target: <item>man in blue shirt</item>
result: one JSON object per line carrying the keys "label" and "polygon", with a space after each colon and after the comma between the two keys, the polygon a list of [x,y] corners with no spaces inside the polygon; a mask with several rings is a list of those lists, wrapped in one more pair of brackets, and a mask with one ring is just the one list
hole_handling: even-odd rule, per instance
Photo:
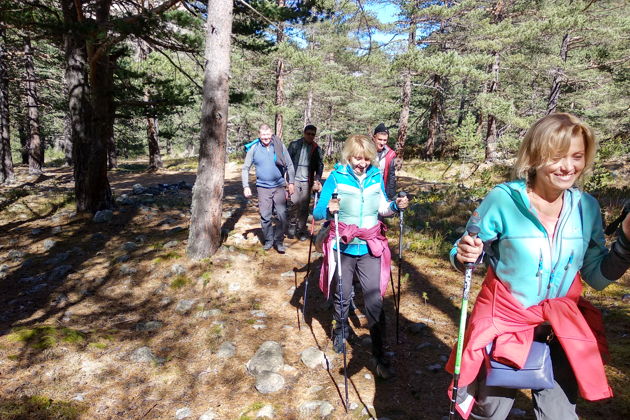
{"label": "man in blue shirt", "polygon": [[[279,138],[272,134],[272,129],[268,125],[264,124],[259,127],[259,138],[250,144],[242,170],[242,183],[244,190],[244,196],[249,199],[252,195],[249,185],[249,173],[252,163],[256,169],[256,184],[259,203],[259,210],[264,241],[263,250],[269,250],[274,244],[278,253],[284,253],[286,248],[283,242],[287,224],[287,194],[294,194],[294,168],[286,147]],[[272,216],[274,208],[279,222],[275,229],[272,223]],[[288,175],[288,186],[284,177]]]}

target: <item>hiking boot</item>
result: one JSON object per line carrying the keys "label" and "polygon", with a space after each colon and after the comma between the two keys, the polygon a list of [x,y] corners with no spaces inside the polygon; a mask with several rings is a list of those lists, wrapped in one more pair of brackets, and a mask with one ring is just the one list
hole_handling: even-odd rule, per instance
{"label": "hiking boot", "polygon": [[299,241],[307,241],[309,239],[309,235],[306,233],[301,233],[298,237]]}
{"label": "hiking boot", "polygon": [[263,246],[263,250],[266,251],[272,248],[273,246],[273,241],[265,241],[264,245]]}
{"label": "hiking boot", "polygon": [[340,354],[343,353],[344,347],[343,338],[340,330],[338,334],[336,331],[333,335],[333,349],[336,353]]}
{"label": "hiking boot", "polygon": [[396,376],[395,371],[391,367],[390,361],[384,358],[374,358],[375,368],[375,375],[380,378],[384,380],[388,380]]}
{"label": "hiking boot", "polygon": [[278,253],[283,254],[286,252],[286,248],[283,242],[280,242],[276,243],[276,249]]}
{"label": "hiking boot", "polygon": [[[336,353],[343,353],[343,342],[341,328],[336,328],[333,332],[333,348]],[[350,326],[346,326],[345,330],[347,338],[346,339],[346,343],[351,344],[352,346],[360,344],[361,340],[354,332]]]}

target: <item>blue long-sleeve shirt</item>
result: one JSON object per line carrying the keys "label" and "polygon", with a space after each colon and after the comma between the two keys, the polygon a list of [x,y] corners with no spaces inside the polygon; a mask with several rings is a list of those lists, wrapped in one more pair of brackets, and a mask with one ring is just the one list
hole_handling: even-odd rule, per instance
{"label": "blue long-sleeve shirt", "polygon": [[[269,145],[265,146],[260,141],[248,150],[242,170],[242,182],[243,188],[249,187],[249,173],[252,163],[255,167],[256,175],[256,186],[264,188],[274,188],[284,186],[286,183],[283,173],[280,168],[276,163],[274,143],[270,141]],[[286,172],[289,178],[289,183],[294,183],[294,171],[292,162],[286,147],[282,143],[282,151],[286,165]]]}

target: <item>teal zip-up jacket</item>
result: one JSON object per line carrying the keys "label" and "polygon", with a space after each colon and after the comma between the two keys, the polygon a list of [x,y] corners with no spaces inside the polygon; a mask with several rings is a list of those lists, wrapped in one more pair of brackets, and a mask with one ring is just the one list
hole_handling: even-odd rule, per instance
{"label": "teal zip-up jacket", "polygon": [[[498,185],[489,193],[476,210],[480,218],[479,226],[481,230],[479,236],[483,242],[487,260],[499,279],[508,287],[514,297],[526,307],[535,305],[547,298],[562,297],[566,295],[577,272],[580,271],[582,278],[595,289],[601,290],[612,282],[602,274],[601,265],[608,252],[606,247],[600,208],[596,198],[573,187],[565,191],[563,205],[553,239],[549,237],[529,200],[524,179]],[[455,265],[457,242],[450,253],[451,262]]]}
{"label": "teal zip-up jacket", "polygon": [[[365,178],[360,182],[349,165],[337,164],[324,184],[317,205],[312,213],[316,220],[331,219],[332,215],[328,212],[327,207],[333,193],[337,191],[340,202],[339,221],[348,224],[353,224],[361,228],[371,228],[378,223],[378,215],[385,217],[390,216],[399,210],[394,201],[387,201],[380,170],[371,164],[367,169]],[[341,243],[341,252],[351,255],[364,255],[368,253],[368,248],[364,240],[355,238],[348,244]]]}

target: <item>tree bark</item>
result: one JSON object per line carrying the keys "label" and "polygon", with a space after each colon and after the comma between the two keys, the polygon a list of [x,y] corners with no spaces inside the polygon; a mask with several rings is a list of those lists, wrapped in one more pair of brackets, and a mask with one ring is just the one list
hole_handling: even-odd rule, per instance
{"label": "tree bark", "polygon": [[10,131],[9,88],[7,62],[6,39],[5,40],[4,26],[0,24],[0,117],[0,183],[11,183],[15,180],[10,142]]}
{"label": "tree bark", "polygon": [[62,151],[64,154],[64,166],[72,166],[72,132],[71,119],[68,113],[64,119],[64,129],[62,134],[57,140],[55,145],[56,149]]}
{"label": "tree bark", "polygon": [[28,109],[24,109],[22,115],[19,115],[17,123],[18,127],[18,134],[20,142],[20,151],[21,163],[25,165],[29,165],[29,143],[30,137],[28,131],[27,123],[28,119],[26,115]]}
{"label": "tree bark", "polygon": [[[408,124],[410,112],[410,106],[412,87],[412,79],[410,70],[406,69],[403,74],[403,85],[401,91],[401,103],[402,107],[400,112],[398,124],[399,128],[395,146],[395,150],[397,158],[395,164],[396,171],[401,171],[403,164],[404,149],[408,131]],[[416,38],[416,26],[414,18],[412,16],[410,24],[408,37],[407,52],[411,51],[415,48]]]}
{"label": "tree bark", "polygon": [[[284,104],[284,58],[278,57],[276,64],[276,69],[275,73],[276,81],[275,104],[276,108],[275,119],[275,132],[276,136],[282,139],[283,135],[283,114],[279,108]],[[278,23],[276,33],[276,44],[279,45],[284,41],[284,23]],[[285,7],[285,0],[277,0],[278,7]]]}
{"label": "tree bark", "polygon": [[[560,95],[561,88],[564,83],[564,77],[565,75],[562,67],[557,67],[554,71],[554,75],[548,99],[547,109],[546,113],[547,115],[555,112]],[[569,49],[569,39],[570,41],[569,33],[566,33],[562,40],[560,50],[560,57],[563,63],[566,63]]]}
{"label": "tree bark", "polygon": [[28,145],[28,152],[29,174],[34,175],[41,175],[44,163],[44,143],[40,134],[39,111],[39,102],[37,92],[37,83],[34,65],[33,53],[30,38],[25,37],[24,41],[25,87],[27,110],[29,140]]}
{"label": "tree bark", "polygon": [[[488,162],[494,162],[497,158],[497,145],[498,139],[497,135],[496,118],[494,114],[488,114],[487,119],[487,128],[485,142],[485,160]],[[498,52],[494,52],[494,61],[491,68],[492,79],[487,93],[493,93],[497,91],[499,79],[500,57]]]}
{"label": "tree bark", "polygon": [[149,171],[155,171],[163,167],[163,164],[161,159],[159,146],[158,139],[158,118],[148,115],[146,116],[147,123],[147,136],[149,156]]}
{"label": "tree bark", "polygon": [[208,0],[208,9],[216,12],[208,15],[206,30],[205,67],[204,75],[199,162],[196,181],[193,190],[191,222],[187,251],[188,256],[193,259],[200,259],[213,255],[221,244],[221,223],[224,180],[228,113],[230,54],[233,8],[233,0]]}
{"label": "tree bark", "polygon": [[433,96],[430,108],[427,139],[424,150],[424,157],[431,160],[434,156],[437,142],[437,137],[440,130],[440,116],[442,97],[442,77],[437,74],[433,74]]}

